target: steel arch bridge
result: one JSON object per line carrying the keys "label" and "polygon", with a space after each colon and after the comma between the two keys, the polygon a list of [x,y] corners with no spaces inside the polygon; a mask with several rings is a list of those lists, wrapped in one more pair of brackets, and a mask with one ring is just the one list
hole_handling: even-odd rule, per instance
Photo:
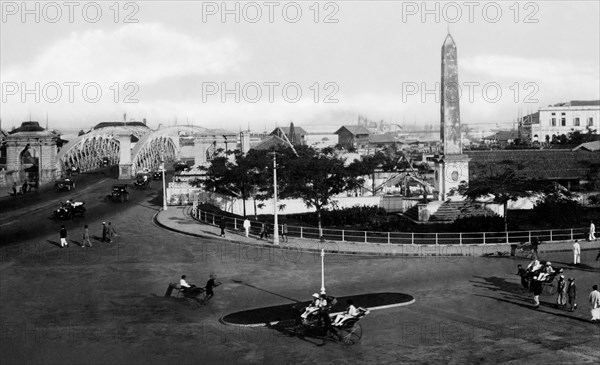
{"label": "steel arch bridge", "polygon": [[175,161],[179,156],[179,138],[180,134],[203,135],[213,135],[216,131],[196,126],[183,125],[167,127],[156,130],[152,130],[148,127],[136,125],[132,126],[112,126],[95,129],[64,145],[58,153],[57,158],[58,169],[63,176],[71,166],[75,166],[82,172],[93,170],[101,166],[106,157],[110,166],[121,163],[120,158],[121,154],[118,136],[133,135],[138,139],[131,151],[132,172],[134,173],[143,169],[156,169],[162,161]]}

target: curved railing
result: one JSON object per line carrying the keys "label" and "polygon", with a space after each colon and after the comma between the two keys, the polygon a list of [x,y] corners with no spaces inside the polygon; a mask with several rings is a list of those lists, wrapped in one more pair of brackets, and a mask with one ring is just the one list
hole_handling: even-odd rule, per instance
{"label": "curved railing", "polygon": [[[533,237],[538,237],[539,241],[546,242],[585,239],[588,232],[587,228],[576,228],[526,231],[490,232],[464,232],[458,233],[450,232],[444,233],[382,232],[332,229],[328,228],[322,228],[324,240],[375,244],[418,245],[459,245],[514,244],[530,242]],[[288,226],[288,236],[316,240],[320,238],[318,228],[312,227]],[[199,209],[195,201],[191,213],[194,218],[204,223],[217,226],[221,220],[221,215]],[[224,216],[227,228],[235,230],[243,230],[243,219]],[[262,222],[258,221],[251,221],[251,231],[254,235],[259,233]],[[279,229],[281,233],[281,224]]]}

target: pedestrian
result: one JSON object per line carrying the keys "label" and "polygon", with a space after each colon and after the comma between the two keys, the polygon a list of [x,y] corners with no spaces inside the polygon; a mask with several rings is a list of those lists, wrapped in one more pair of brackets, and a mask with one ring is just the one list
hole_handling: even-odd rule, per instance
{"label": "pedestrian", "polygon": [[533,294],[534,308],[539,308],[540,304],[539,297],[541,294],[543,290],[543,286],[541,281],[536,279],[539,277],[535,276],[534,275],[533,279],[530,284],[530,288]]}
{"label": "pedestrian", "polygon": [[63,225],[61,225],[60,234],[60,246],[61,248],[66,247],[68,246],[67,237],[67,231],[65,226]]}
{"label": "pedestrian", "polygon": [[83,233],[82,244],[82,248],[86,246],[86,242],[89,246],[90,247],[92,247],[91,240],[90,242],[90,237],[88,225],[85,225]]}
{"label": "pedestrian", "polygon": [[264,235],[267,239],[268,238],[268,234],[266,230],[266,227],[265,222],[262,222],[261,224],[260,235],[260,239],[264,238],[263,237]]}
{"label": "pedestrian", "polygon": [[286,222],[284,222],[284,224],[282,226],[282,237],[283,241],[287,243],[288,241],[288,227]]}
{"label": "pedestrian", "polygon": [[17,183],[15,182],[13,182],[12,191],[13,189],[13,196],[16,197],[17,195]]}
{"label": "pedestrian", "polygon": [[581,249],[577,239],[573,244],[573,261],[574,265],[579,265],[580,261]]}
{"label": "pedestrian", "polygon": [[521,264],[518,264],[518,268],[517,266],[518,272],[515,274],[521,277],[521,284],[524,289],[529,289],[529,282],[527,278],[527,271],[524,269],[523,268]]}
{"label": "pedestrian", "polygon": [[205,295],[204,301],[205,303],[209,300],[214,296],[214,293],[213,288],[218,286],[222,283],[214,281],[216,280],[217,275],[213,274],[210,274],[210,278],[207,282],[205,289],[206,290]]}
{"label": "pedestrian", "polygon": [[563,307],[565,306],[567,302],[566,293],[567,290],[566,285],[567,287],[566,282],[564,279],[564,275],[560,275],[557,285],[557,306]]}
{"label": "pedestrian", "polygon": [[588,241],[596,240],[595,231],[595,226],[593,222],[594,221],[590,221],[589,234]]}
{"label": "pedestrian", "polygon": [[220,232],[220,237],[225,237],[226,222],[224,217],[222,215],[220,218],[219,227],[221,231]]}
{"label": "pedestrian", "polygon": [[269,236],[272,229],[271,226],[272,225],[268,222],[266,222],[265,227],[265,236],[268,240],[270,238]]}
{"label": "pedestrian", "polygon": [[251,229],[251,224],[248,218],[246,216],[245,219],[243,223],[243,225],[245,232],[245,236],[248,237],[249,237],[250,227]]}
{"label": "pedestrian", "polygon": [[531,243],[532,249],[532,259],[538,260],[539,259],[538,252],[538,248],[541,243],[541,242],[537,236],[533,238]]}
{"label": "pedestrian", "polygon": [[102,242],[107,242],[108,240],[108,227],[106,226],[106,222],[102,222]]}
{"label": "pedestrian", "polygon": [[111,224],[111,222],[108,222],[107,230],[108,240],[109,243],[112,243],[115,238],[117,234],[115,229],[114,228]]}
{"label": "pedestrian", "polygon": [[598,290],[598,285],[593,285],[592,289],[594,290],[589,294],[589,299],[591,307],[591,314],[592,316],[591,321],[594,322],[600,320],[600,293]]}
{"label": "pedestrian", "polygon": [[573,312],[577,307],[576,300],[577,294],[577,290],[575,282],[575,280],[572,276],[570,279],[569,277],[569,282],[567,288],[567,292],[568,302],[570,306],[570,311]]}

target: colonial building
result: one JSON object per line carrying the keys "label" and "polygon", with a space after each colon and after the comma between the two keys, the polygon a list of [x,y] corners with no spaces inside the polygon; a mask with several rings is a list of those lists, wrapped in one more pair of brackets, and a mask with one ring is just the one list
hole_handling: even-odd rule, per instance
{"label": "colonial building", "polygon": [[573,101],[551,105],[547,107],[540,108],[538,112],[524,117],[519,121],[519,132],[523,140],[529,142],[548,142],[564,134],[566,137],[570,133],[575,131],[586,132],[588,128],[597,130],[599,125],[600,117],[600,100],[595,100],[591,101]]}

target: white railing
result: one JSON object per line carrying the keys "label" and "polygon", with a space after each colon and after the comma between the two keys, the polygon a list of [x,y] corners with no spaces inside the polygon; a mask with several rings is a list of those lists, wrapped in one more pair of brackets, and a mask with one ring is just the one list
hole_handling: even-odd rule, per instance
{"label": "white railing", "polygon": [[[345,242],[385,244],[439,245],[517,244],[531,241],[534,236],[543,242],[562,241],[566,240],[583,239],[587,237],[588,228],[575,228],[544,230],[496,232],[465,232],[429,233],[407,232],[384,232],[345,230],[323,228],[323,239],[328,240]],[[243,230],[243,219],[225,216],[205,211],[199,209],[197,202],[193,203],[191,215],[199,221],[208,224],[218,226],[223,218],[225,220],[227,229]],[[288,226],[288,236],[309,239],[320,239],[318,228],[314,227]],[[260,231],[262,221],[251,221],[251,232],[257,235]],[[280,224],[279,231],[282,230]]]}

